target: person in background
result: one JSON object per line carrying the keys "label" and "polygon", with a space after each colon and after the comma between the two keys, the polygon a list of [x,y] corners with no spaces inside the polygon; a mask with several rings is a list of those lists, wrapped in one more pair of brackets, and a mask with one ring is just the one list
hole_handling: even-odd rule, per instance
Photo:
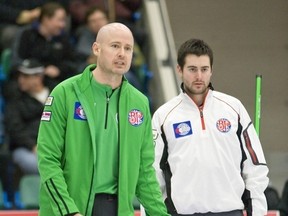
{"label": "person in background", "polygon": [[38,160],[38,165],[41,178],[40,203],[40,215],[73,215],[78,216],[82,215],[105,216],[134,216],[133,201],[135,194],[150,215],[165,216],[169,215],[163,202],[153,166],[154,156],[154,151],[151,124],[150,111],[147,97],[125,80],[124,74],[129,70],[132,60],[134,41],[132,33],[127,26],[119,23],[111,23],[102,27],[98,32],[96,40],[92,46],[93,52],[97,60],[96,64],[88,65],[83,73],[66,80],[55,87],[48,98],[42,115],[37,144]]}
{"label": "person in background", "polygon": [[[0,3],[0,51],[1,51],[7,48],[11,48],[14,41],[15,36],[19,30],[22,26],[29,25],[34,22],[39,18],[40,14],[40,7],[44,4],[52,0],[29,0],[21,1],[1,0]],[[60,3],[68,7],[68,0],[60,0]]]}
{"label": "person in background", "polygon": [[50,2],[45,4],[41,7],[41,11],[39,19],[39,24],[30,28],[24,30],[19,38],[18,46],[13,51],[17,54],[18,58],[14,58],[12,64],[12,68],[24,59],[31,58],[37,59],[45,68],[45,82],[52,88],[65,79],[74,75],[78,72],[76,68],[77,62],[81,60],[82,56],[76,53],[70,42],[69,34],[65,32],[67,16],[64,6],[55,2]]}
{"label": "person in background", "polygon": [[109,20],[107,15],[104,10],[96,6],[94,6],[87,10],[87,12],[85,18],[85,25],[80,29],[79,30],[77,34],[78,35],[77,39],[76,48],[77,52],[78,52],[85,56],[86,58],[85,62],[83,62],[83,66],[81,63],[80,69],[83,70],[86,66],[87,64],[91,64],[96,62],[96,56],[93,54],[91,46],[95,40],[100,29],[100,28],[109,23]]}
{"label": "person in background", "polygon": [[[81,71],[89,64],[96,62],[96,57],[93,53],[90,45],[94,42],[100,28],[109,23],[108,17],[104,10],[96,6],[94,6],[87,10],[85,18],[86,24],[83,28],[79,29],[78,38],[76,45],[76,51],[81,55],[86,57],[86,60],[82,62],[79,66],[78,70]],[[142,90],[142,84],[138,76],[138,71],[141,66],[145,61],[144,57],[141,51],[138,46],[137,41],[134,44],[133,56],[131,66],[129,70],[125,75],[125,76],[131,84],[139,90]]]}
{"label": "person in background", "polygon": [[5,128],[7,131],[8,139],[13,161],[20,169],[23,174],[38,174],[36,151],[37,147],[37,138],[41,115],[44,107],[44,104],[50,92],[49,88],[45,86],[43,81],[44,75],[44,66],[34,59],[25,59],[18,68],[18,74],[16,82],[10,81],[7,91],[11,92],[5,97]]}
{"label": "person in background", "polygon": [[177,71],[182,81],[180,94],[157,109],[153,116],[152,123],[155,145],[155,160],[154,164],[168,211],[174,216],[182,215],[229,216],[241,216],[246,205],[247,216],[262,216],[267,214],[267,205],[264,193],[269,181],[267,176],[268,169],[259,139],[247,111],[239,100],[234,97],[214,90],[211,83],[211,79],[213,68],[213,51],[203,40],[195,39],[189,39],[179,47],[177,61]]}
{"label": "person in background", "polygon": [[[147,44],[147,33],[144,27],[138,25],[141,23],[137,22],[141,19],[140,12],[143,5],[143,0],[114,0],[115,11],[111,11],[109,1],[105,0],[71,0],[68,7],[68,10],[71,15],[71,29],[72,33],[84,24],[85,26],[85,17],[88,10],[92,7],[96,6],[103,9],[106,13],[110,15],[110,14],[115,12],[115,20],[110,20],[112,22],[114,21],[122,23],[129,27],[132,32],[136,42],[141,47],[142,53]],[[110,19],[113,17],[109,16]]]}
{"label": "person in background", "polygon": [[25,1],[25,3],[12,1],[1,1],[0,6],[0,51],[1,51],[7,48],[11,48],[14,41],[15,36],[19,28],[24,25],[30,24],[35,21],[39,17],[40,13],[40,6],[42,2],[43,1],[39,0],[38,3],[35,1]]}

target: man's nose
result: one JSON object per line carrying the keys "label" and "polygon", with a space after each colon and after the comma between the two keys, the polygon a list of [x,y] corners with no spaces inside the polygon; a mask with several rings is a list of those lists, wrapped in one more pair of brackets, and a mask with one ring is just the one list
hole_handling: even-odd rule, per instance
{"label": "man's nose", "polygon": [[197,70],[196,75],[196,76],[199,80],[202,76],[201,70]]}
{"label": "man's nose", "polygon": [[123,47],[122,46],[119,50],[118,55],[120,56],[124,56],[125,51]]}

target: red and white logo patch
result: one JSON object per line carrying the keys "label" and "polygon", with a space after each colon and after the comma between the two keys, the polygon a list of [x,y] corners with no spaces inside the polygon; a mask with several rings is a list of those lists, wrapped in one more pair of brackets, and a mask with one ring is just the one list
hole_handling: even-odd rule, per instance
{"label": "red and white logo patch", "polygon": [[128,120],[130,124],[134,126],[138,126],[142,124],[144,120],[144,116],[143,116],[142,112],[136,109],[132,110],[131,110],[128,115]]}
{"label": "red and white logo patch", "polygon": [[229,132],[231,128],[231,124],[230,121],[224,118],[219,119],[216,123],[216,126],[219,131],[225,133]]}

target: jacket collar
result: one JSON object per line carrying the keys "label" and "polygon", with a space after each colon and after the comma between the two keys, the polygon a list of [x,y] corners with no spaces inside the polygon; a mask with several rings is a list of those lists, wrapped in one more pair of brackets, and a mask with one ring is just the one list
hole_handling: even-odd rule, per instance
{"label": "jacket collar", "polygon": [[[91,81],[93,78],[93,76],[92,71],[96,68],[96,64],[92,64],[88,66],[87,66],[81,75],[80,79],[77,80],[77,84],[81,93],[85,92],[90,86],[91,88]],[[121,83],[121,87],[122,91],[126,88],[128,82],[124,75]]]}

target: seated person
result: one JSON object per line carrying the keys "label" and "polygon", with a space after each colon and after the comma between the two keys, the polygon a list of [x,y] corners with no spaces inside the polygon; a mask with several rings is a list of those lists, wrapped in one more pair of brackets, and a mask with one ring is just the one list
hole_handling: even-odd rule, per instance
{"label": "seated person", "polygon": [[[45,66],[45,79],[51,88],[52,88],[61,81],[76,74],[77,72],[76,67],[78,59],[82,57],[76,53],[71,45],[69,36],[65,32],[67,16],[65,9],[60,3],[53,2],[42,5],[38,25],[32,25],[31,28],[26,29],[22,32],[16,47],[13,51],[17,53],[18,57],[22,60],[29,58],[35,58],[42,64]],[[12,66],[18,65],[18,62],[12,61]]]}
{"label": "seated person", "polygon": [[36,151],[37,137],[40,120],[46,99],[50,92],[50,90],[43,83],[44,73],[45,67],[34,59],[27,59],[18,67],[17,80],[10,80],[9,85],[6,85],[5,92],[6,92],[5,96],[5,128],[7,132],[9,145],[12,155],[13,162],[19,167],[23,174],[38,174]]}

